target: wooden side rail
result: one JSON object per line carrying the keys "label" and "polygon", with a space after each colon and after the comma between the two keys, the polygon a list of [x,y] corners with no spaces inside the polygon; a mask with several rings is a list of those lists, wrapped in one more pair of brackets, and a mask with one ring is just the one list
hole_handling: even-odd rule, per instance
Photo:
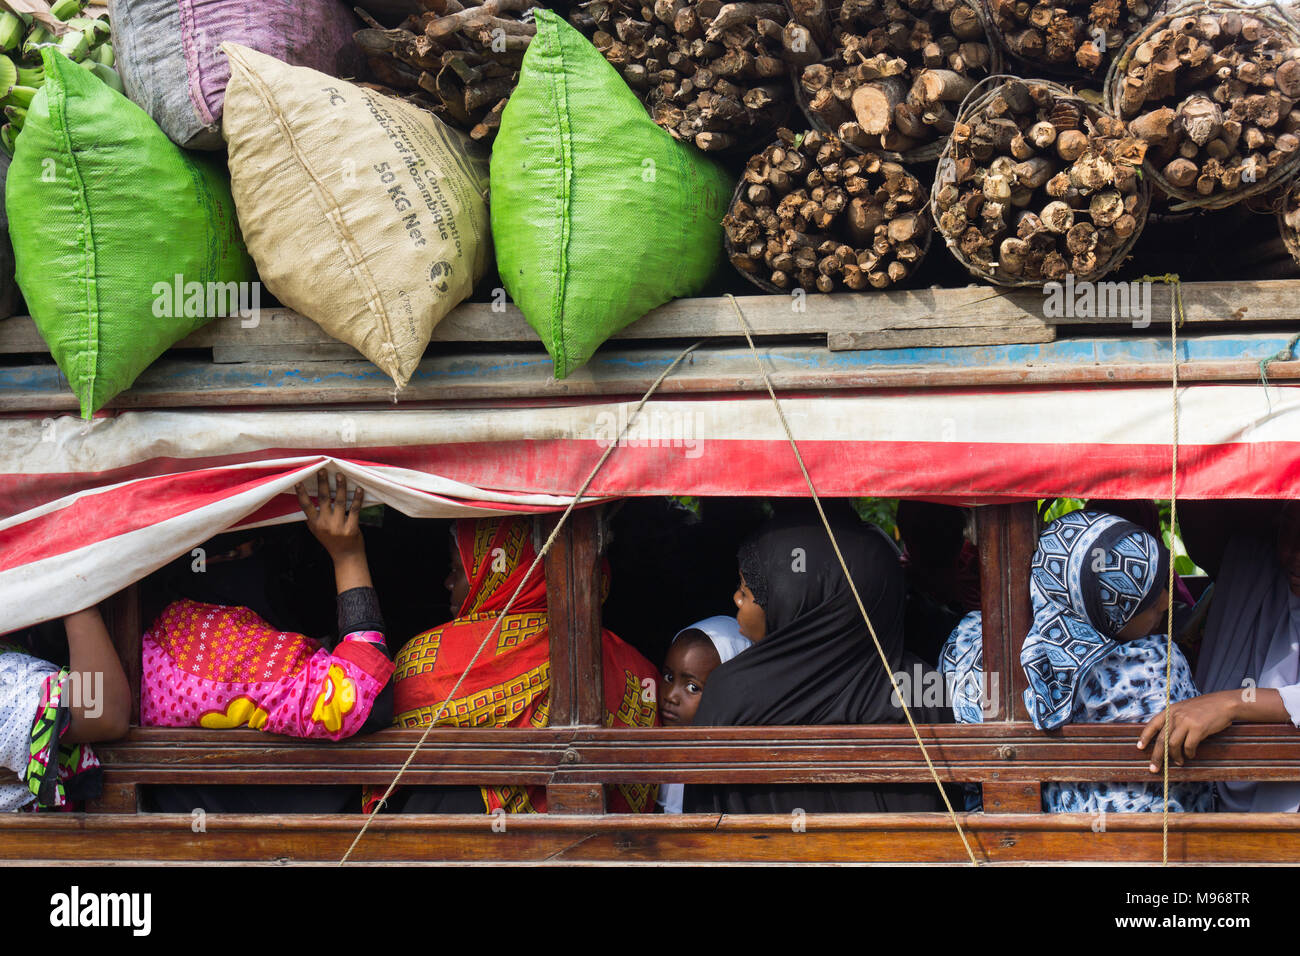
{"label": "wooden side rail", "polygon": [[[384,815],[376,819],[353,853],[353,862],[735,862],[969,862],[961,842],[945,814],[881,814],[807,815],[618,815],[596,816],[520,815],[504,819],[481,816]],[[54,814],[0,814],[0,860],[119,863],[126,860],[195,863],[264,862],[336,863],[343,857],[362,823],[359,815],[281,816],[161,814],[129,816]],[[978,862],[1159,862],[1161,858],[1161,814],[988,814],[958,815]],[[1293,863],[1300,858],[1300,814],[1172,814],[1169,821],[1170,862]]]}
{"label": "wooden side rail", "polygon": [[[929,780],[929,773],[906,725],[843,727],[626,729],[554,728],[540,730],[438,729],[431,733],[402,780],[409,784],[561,784],[676,781],[687,782],[900,782]],[[390,730],[340,743],[302,741],[254,732],[135,728],[125,740],[98,747],[108,781],[117,784],[321,784],[389,782],[419,738],[418,730]],[[1139,725],[1072,726],[1043,734],[1024,724],[924,725],[920,728],[942,780],[958,782],[1035,783],[1046,781],[1159,780],[1147,772],[1147,759],[1134,748]],[[1237,726],[1203,745],[1195,761],[1171,773],[1171,780],[1300,780],[1300,732],[1286,725]]]}

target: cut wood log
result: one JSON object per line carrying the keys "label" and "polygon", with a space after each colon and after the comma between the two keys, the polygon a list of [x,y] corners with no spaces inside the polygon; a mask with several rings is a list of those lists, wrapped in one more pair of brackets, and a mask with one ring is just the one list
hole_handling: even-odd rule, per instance
{"label": "cut wood log", "polygon": [[857,88],[852,95],[851,103],[853,111],[858,123],[865,133],[878,135],[883,134],[892,128],[895,107],[903,102],[907,89],[903,80],[898,77],[887,77]]}

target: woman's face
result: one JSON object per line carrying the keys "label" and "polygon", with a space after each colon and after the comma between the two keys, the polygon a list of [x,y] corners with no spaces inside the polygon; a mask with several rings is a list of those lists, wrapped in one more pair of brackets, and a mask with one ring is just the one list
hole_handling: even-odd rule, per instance
{"label": "woman's face", "polygon": [[1159,631],[1163,633],[1163,622],[1170,603],[1167,585],[1151,606],[1131,619],[1116,636],[1117,640],[1123,642],[1132,640],[1150,635]]}
{"label": "woman's face", "polygon": [[444,583],[450,594],[451,611],[454,615],[459,613],[468,595],[470,586],[465,569],[460,557],[458,549],[453,542],[451,549],[451,570]]}
{"label": "woman's face", "polygon": [[753,593],[746,584],[743,573],[740,576],[740,582],[734,596],[734,601],[738,609],[736,617],[741,635],[755,643],[761,641],[766,635],[766,622],[764,609],[755,602]]}

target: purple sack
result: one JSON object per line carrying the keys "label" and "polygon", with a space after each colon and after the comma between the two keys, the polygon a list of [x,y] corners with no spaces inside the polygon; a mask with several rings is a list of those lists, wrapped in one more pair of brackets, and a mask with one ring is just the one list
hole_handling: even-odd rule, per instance
{"label": "purple sack", "polygon": [[185,148],[218,150],[224,148],[220,124],[230,64],[219,49],[221,42],[236,42],[296,66],[304,66],[344,79],[357,78],[363,61],[352,36],[362,25],[343,0],[109,0],[116,65],[129,98],[146,110],[173,141]]}

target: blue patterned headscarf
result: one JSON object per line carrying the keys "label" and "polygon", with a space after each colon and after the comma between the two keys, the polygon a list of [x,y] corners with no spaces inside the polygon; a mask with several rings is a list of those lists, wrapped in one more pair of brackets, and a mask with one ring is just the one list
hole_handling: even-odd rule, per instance
{"label": "blue patterned headscarf", "polygon": [[1021,660],[1030,687],[1024,692],[1025,704],[1037,729],[1052,729],[1069,721],[1079,688],[1092,667],[1117,647],[1114,638],[1132,618],[1148,608],[1161,593],[1168,574],[1168,551],[1156,538],[1135,524],[1111,515],[1078,510],[1053,521],[1043,530],[1031,565],[1030,592],[1034,621],[1022,647]]}

